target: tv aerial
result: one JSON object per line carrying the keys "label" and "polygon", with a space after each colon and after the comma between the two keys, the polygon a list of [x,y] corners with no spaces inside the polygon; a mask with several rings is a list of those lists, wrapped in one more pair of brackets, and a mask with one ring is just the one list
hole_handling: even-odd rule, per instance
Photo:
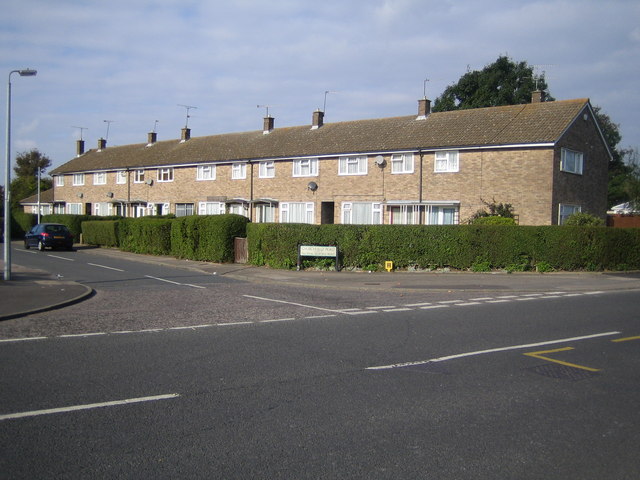
{"label": "tv aerial", "polygon": [[82,142],[83,138],[83,131],[88,129],[87,127],[73,126],[70,128],[75,128],[80,130],[80,139]]}
{"label": "tv aerial", "polygon": [[110,124],[114,122],[113,120],[103,120],[104,123],[107,123],[107,128],[106,133],[105,140],[108,140],[110,125]]}
{"label": "tv aerial", "polygon": [[189,113],[191,109],[197,109],[197,107],[188,105],[179,104],[177,105],[186,109],[186,117],[185,128],[188,128],[188,122],[190,117]]}

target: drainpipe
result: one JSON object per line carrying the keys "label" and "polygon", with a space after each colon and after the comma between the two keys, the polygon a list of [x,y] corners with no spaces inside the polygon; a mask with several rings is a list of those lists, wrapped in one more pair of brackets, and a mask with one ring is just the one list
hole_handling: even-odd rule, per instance
{"label": "drainpipe", "polygon": [[251,161],[249,161],[250,171],[250,180],[249,209],[250,214],[249,218],[252,223],[254,220],[253,195],[254,197],[254,163]]}
{"label": "drainpipe", "polygon": [[[422,149],[418,149],[420,159],[419,172],[419,204],[422,205],[423,199],[423,153]],[[423,224],[423,217],[425,212],[420,208],[420,224]]]}

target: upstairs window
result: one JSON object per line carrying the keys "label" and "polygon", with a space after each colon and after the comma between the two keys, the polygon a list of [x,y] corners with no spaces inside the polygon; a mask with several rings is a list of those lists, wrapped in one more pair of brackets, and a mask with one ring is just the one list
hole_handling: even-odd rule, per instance
{"label": "upstairs window", "polygon": [[125,170],[121,170],[116,172],[116,183],[119,184],[126,184],[127,182],[127,173]]}
{"label": "upstairs window", "polygon": [[161,168],[159,169],[158,170],[158,182],[172,182],[174,178],[174,169],[172,168]]}
{"label": "upstairs window", "polygon": [[58,175],[56,176],[55,177],[55,186],[60,186],[58,187],[64,186],[64,175]]}
{"label": "upstairs window", "polygon": [[232,179],[246,179],[246,163],[235,163],[233,164],[232,165]]}
{"label": "upstairs window", "polygon": [[561,154],[561,171],[582,175],[583,171],[583,154],[579,152],[563,148],[562,147]]}
{"label": "upstairs window", "polygon": [[391,158],[391,174],[402,174],[413,173],[414,169],[414,158],[412,153],[406,153],[402,154],[393,154]]}
{"label": "upstairs window", "polygon": [[339,157],[339,175],[366,175],[368,167],[367,160],[367,156],[350,156],[346,157]]}
{"label": "upstairs window", "polygon": [[76,186],[80,186],[84,185],[84,174],[82,173],[77,173],[73,175],[73,185]]}
{"label": "upstairs window", "polygon": [[293,177],[301,177],[318,176],[318,158],[313,158],[311,159],[298,159],[293,161]]}
{"label": "upstairs window", "polygon": [[435,161],[434,172],[459,172],[459,151],[442,151],[435,153]]}
{"label": "upstairs window", "polygon": [[106,173],[104,172],[97,172],[93,174],[93,184],[96,185],[102,185],[106,184]]}
{"label": "upstairs window", "polygon": [[216,180],[216,169],[215,165],[211,164],[201,165],[197,166],[197,180],[199,181]]}
{"label": "upstairs window", "polygon": [[134,178],[134,183],[144,183],[145,181],[145,170],[141,169],[139,169],[135,171]]}
{"label": "upstairs window", "polygon": [[275,178],[275,165],[274,161],[264,161],[259,163],[259,178]]}

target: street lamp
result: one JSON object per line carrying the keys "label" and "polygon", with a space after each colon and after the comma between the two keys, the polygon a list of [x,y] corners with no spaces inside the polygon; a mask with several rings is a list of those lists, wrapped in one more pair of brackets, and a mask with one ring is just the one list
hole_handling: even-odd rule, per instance
{"label": "street lamp", "polygon": [[20,70],[13,70],[8,74],[7,93],[6,132],[6,151],[4,197],[4,280],[7,281],[11,280],[11,230],[10,193],[10,177],[11,163],[10,136],[11,132],[10,128],[11,116],[11,75],[16,72],[21,76],[35,76],[38,71],[31,69],[24,69]]}

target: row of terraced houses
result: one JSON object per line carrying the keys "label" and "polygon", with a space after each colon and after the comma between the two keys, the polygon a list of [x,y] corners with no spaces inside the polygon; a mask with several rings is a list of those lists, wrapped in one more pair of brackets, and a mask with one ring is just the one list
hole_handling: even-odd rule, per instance
{"label": "row of terraced houses", "polygon": [[[276,128],[273,117],[265,117],[262,130],[197,137],[191,137],[189,128],[182,129],[181,139],[158,141],[156,133],[149,133],[146,143],[110,147],[100,138],[97,148],[84,152],[84,142],[78,141],[76,157],[51,172],[54,180],[53,192],[45,202],[54,213],[137,216],[174,214],[178,216],[235,213],[247,216],[254,222],[289,222],[319,224],[459,224],[492,201],[512,204],[521,225],[561,224],[570,214],[580,211],[606,217],[607,168],[611,156],[588,99],[544,102],[540,92],[535,92],[530,104],[462,110],[438,113],[430,112],[430,100],[420,99],[416,115],[325,124],[323,111],[314,111],[311,125]],[[22,202],[27,210],[35,208],[33,198]]]}

